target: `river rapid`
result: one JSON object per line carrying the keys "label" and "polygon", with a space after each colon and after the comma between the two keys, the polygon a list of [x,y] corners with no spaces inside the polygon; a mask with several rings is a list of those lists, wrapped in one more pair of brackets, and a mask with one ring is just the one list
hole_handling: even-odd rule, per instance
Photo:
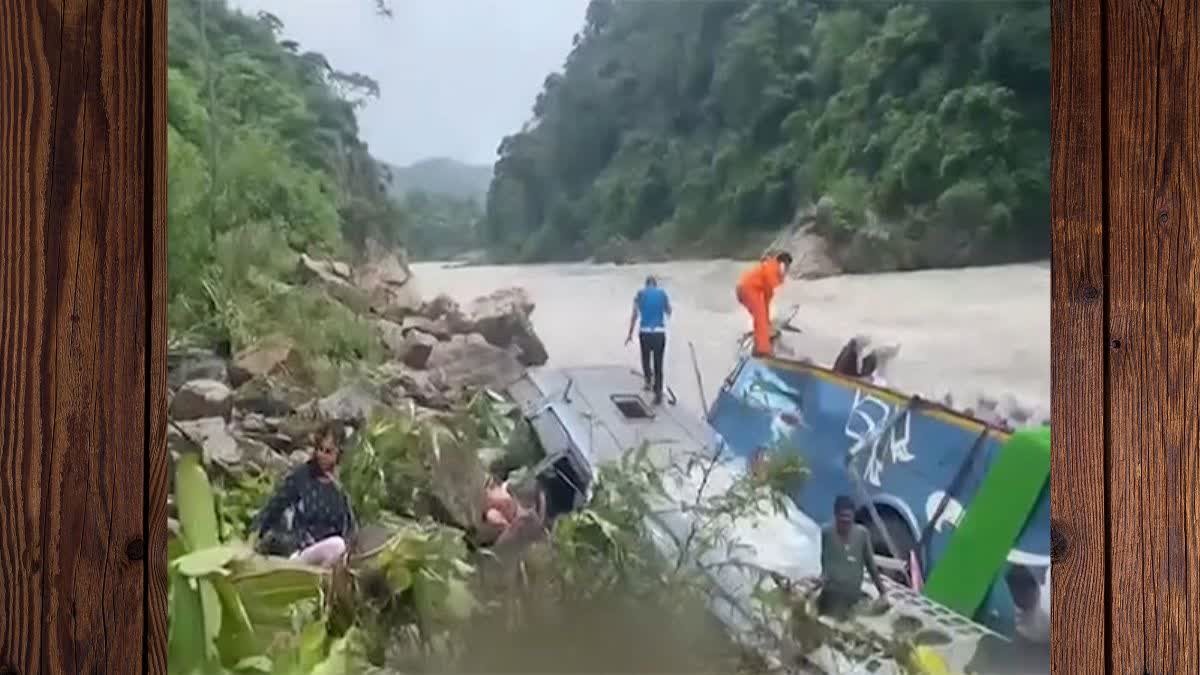
{"label": "river rapid", "polygon": [[[793,323],[804,332],[787,338],[797,354],[829,367],[845,341],[857,333],[871,336],[873,344],[899,344],[901,349],[886,374],[892,388],[940,399],[947,391],[963,406],[983,395],[1002,401],[1011,395],[1040,418],[1049,416],[1050,364],[1050,268],[1043,263],[963,269],[839,276],[816,280],[789,280],[775,295],[773,315],[798,304],[799,312]],[[683,404],[700,411],[700,395],[687,343],[694,344],[708,402],[736,361],[736,343],[751,321],[734,297],[734,282],[750,262],[712,260],[633,265],[567,264],[458,267],[429,262],[412,265],[422,294],[428,298],[442,292],[463,303],[504,286],[524,286],[537,306],[531,318],[550,355],[550,366],[626,363],[639,368],[638,343],[624,344],[633,297],[648,273],[657,275],[673,304],[665,359],[665,379]]]}

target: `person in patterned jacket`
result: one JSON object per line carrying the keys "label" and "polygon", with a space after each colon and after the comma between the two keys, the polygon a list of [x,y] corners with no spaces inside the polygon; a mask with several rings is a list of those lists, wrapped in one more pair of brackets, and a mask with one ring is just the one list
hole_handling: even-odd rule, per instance
{"label": "person in patterned jacket", "polygon": [[312,565],[331,566],[345,554],[348,541],[356,526],[349,499],[337,480],[336,471],[341,458],[346,426],[336,421],[326,424],[313,436],[314,450],[311,458],[288,474],[256,518],[251,528],[259,535],[259,550],[267,555],[287,556]]}

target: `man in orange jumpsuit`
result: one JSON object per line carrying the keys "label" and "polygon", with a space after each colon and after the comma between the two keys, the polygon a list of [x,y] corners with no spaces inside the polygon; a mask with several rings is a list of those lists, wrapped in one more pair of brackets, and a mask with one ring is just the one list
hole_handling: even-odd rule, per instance
{"label": "man in orange jumpsuit", "polygon": [[753,322],[754,344],[753,356],[770,356],[772,351],[771,338],[770,305],[775,289],[781,285],[793,260],[789,253],[783,252],[765,259],[742,275],[736,287],[737,298],[750,314]]}

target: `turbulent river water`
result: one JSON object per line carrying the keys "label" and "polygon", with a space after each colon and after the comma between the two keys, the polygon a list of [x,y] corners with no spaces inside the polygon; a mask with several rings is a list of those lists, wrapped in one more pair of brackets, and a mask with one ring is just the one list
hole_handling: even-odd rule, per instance
{"label": "turbulent river water", "polygon": [[[1043,263],[964,269],[840,276],[817,280],[789,280],[776,295],[773,312],[782,312],[794,304],[801,308],[794,322],[804,333],[789,336],[789,344],[800,354],[828,367],[845,341],[856,333],[870,335],[874,344],[898,344],[902,348],[886,374],[892,387],[933,398],[951,392],[957,402],[973,401],[982,394],[1001,401],[1011,395],[1042,418],[1049,415],[1050,363],[1050,269]],[[688,347],[693,342],[709,402],[734,363],[739,336],[750,328],[749,317],[734,298],[733,284],[748,262],[712,260],[638,265],[567,264],[455,267],[439,263],[420,263],[413,266],[423,296],[445,293],[463,303],[504,286],[523,286],[537,305],[531,318],[550,355],[550,366],[626,363],[638,368],[637,344],[624,345],[633,295],[651,272],[659,277],[675,309],[670,322],[665,371],[667,383],[683,403],[699,411],[700,397]]]}

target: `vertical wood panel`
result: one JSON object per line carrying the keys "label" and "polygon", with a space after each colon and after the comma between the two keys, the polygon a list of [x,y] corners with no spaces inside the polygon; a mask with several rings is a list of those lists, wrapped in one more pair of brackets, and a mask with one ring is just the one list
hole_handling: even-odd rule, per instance
{"label": "vertical wood panel", "polygon": [[[147,461],[162,467],[161,429],[148,441],[148,412],[164,406],[165,339],[161,301],[155,309],[158,328],[147,331],[151,300],[163,298],[164,235],[159,216],[156,235],[146,217],[149,137],[147,2],[47,0],[0,3],[0,292],[0,673],[145,673],[144,644],[148,627],[165,641],[165,593],[160,582],[154,602],[163,616],[147,623],[145,600]],[[165,474],[152,493],[165,502]],[[146,276],[151,256],[159,266],[153,279]],[[163,535],[156,533],[151,542],[161,547]],[[160,175],[163,158],[152,159]]]}
{"label": "vertical wood panel", "polygon": [[1195,258],[1200,252],[1200,178],[1196,166],[1200,159],[1200,67],[1200,8],[1194,0],[1165,0],[1161,2],[1111,2],[1108,20],[1109,181],[1110,377],[1110,483],[1112,547],[1112,656],[1114,673],[1200,673],[1196,616],[1200,571],[1197,513],[1197,472],[1200,449],[1200,371],[1196,307],[1200,299],[1200,269]]}
{"label": "vertical wood panel", "polygon": [[150,353],[147,398],[149,409],[149,433],[145,449],[148,457],[147,554],[145,566],[147,595],[146,606],[146,664],[144,672],[148,675],[167,675],[167,596],[168,590],[167,553],[167,504],[169,483],[166,441],[167,417],[167,270],[167,177],[166,172],[167,60],[167,0],[148,0],[148,40],[143,69],[149,69],[149,104],[147,112],[152,133],[147,157],[152,199],[149,210],[151,235],[149,251],[151,298],[148,333],[150,341]]}
{"label": "vertical wood panel", "polygon": [[1105,530],[1104,369],[1104,284],[1102,54],[1103,26],[1099,0],[1056,0],[1052,5],[1052,269],[1052,490],[1052,673],[1104,673],[1106,636]]}

